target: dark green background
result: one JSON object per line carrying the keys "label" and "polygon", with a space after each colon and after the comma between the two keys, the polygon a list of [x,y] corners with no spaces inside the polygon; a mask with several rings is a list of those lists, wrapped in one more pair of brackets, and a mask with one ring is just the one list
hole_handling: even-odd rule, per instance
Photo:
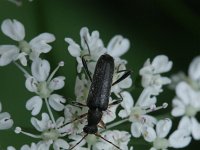
{"label": "dark green background", "polygon": [[[79,0],[81,1],[69,0],[35,0],[31,4],[25,0],[22,6],[18,7],[6,0],[0,0],[0,22],[7,18],[16,19],[20,21],[24,24],[26,31],[26,40],[30,40],[41,32],[49,32],[55,34],[56,40],[53,44],[53,50],[44,57],[51,61],[52,68],[56,67],[57,63],[62,59],[65,63],[65,67],[59,70],[59,74],[66,76],[66,87],[58,92],[68,98],[74,98],[74,84],[76,72],[76,63],[74,58],[70,56],[67,50],[67,45],[64,41],[64,37],[70,37],[79,42],[79,32],[81,27],[86,26],[91,30],[98,30],[105,44],[116,34],[121,34],[125,37],[129,38],[131,42],[131,47],[127,54],[123,56],[129,61],[128,68],[133,70],[134,79],[138,76],[138,72],[147,58],[152,58],[159,54],[165,54],[175,63],[170,74],[182,70],[186,72],[189,64],[193,57],[199,55],[200,51],[200,5],[198,0],[129,0],[119,0],[111,1],[105,0],[97,1]],[[26,90],[24,84],[24,75],[12,64],[5,67],[0,67],[0,100],[3,104],[3,110],[10,112],[13,117],[16,126],[24,127],[31,132],[30,114],[24,107],[27,99],[34,95]],[[16,135],[10,130],[0,132],[0,145],[4,147],[8,145],[14,145],[18,147],[23,144],[29,144],[33,138],[28,138],[22,135]],[[158,97],[164,101],[166,101],[170,104],[175,93],[167,89]],[[12,40],[8,38],[0,32],[0,44],[16,44]],[[135,100],[139,95],[140,89],[133,88],[132,93]],[[188,150],[200,146],[199,142],[194,142],[188,147],[184,149]],[[133,146],[137,149],[144,148],[141,144],[134,145],[138,141],[132,140]],[[166,110],[161,112],[166,114]],[[171,110],[169,106],[168,111]]]}

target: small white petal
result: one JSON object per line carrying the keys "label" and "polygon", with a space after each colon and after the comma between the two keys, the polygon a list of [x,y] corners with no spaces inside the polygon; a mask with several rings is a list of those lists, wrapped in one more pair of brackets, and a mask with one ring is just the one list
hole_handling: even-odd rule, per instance
{"label": "small white petal", "polygon": [[144,128],[142,132],[143,135],[145,140],[148,142],[153,142],[154,141],[156,137],[156,133],[154,129],[153,128],[148,126],[144,126],[143,128]]}
{"label": "small white petal", "polygon": [[25,85],[27,89],[31,92],[37,92],[38,89],[37,88],[38,83],[36,79],[34,77],[30,76],[26,79]]}
{"label": "small white petal", "polygon": [[141,136],[141,132],[142,128],[141,130],[142,126],[140,123],[136,122],[135,122],[131,124],[131,132],[134,138],[135,136],[137,138]]}
{"label": "small white petal", "polygon": [[185,112],[185,106],[182,101],[176,98],[174,98],[173,101],[173,105],[174,109],[173,107],[171,114],[176,117],[178,116],[182,116]]}
{"label": "small white petal", "polygon": [[54,150],[67,149],[69,148],[69,144],[64,140],[62,139],[58,139],[54,142],[53,146]]}
{"label": "small white petal", "polygon": [[49,98],[49,103],[52,108],[57,111],[62,111],[63,110],[65,106],[62,104],[66,102],[66,100],[61,96],[57,94],[52,94]]}
{"label": "small white petal", "polygon": [[1,29],[3,33],[12,39],[16,41],[20,41],[24,39],[25,35],[25,30],[23,24],[18,21],[14,19],[13,22],[11,19],[8,19],[4,20],[1,26]]}
{"label": "small white petal", "polygon": [[50,69],[50,65],[48,61],[46,60],[45,60],[38,59],[34,60],[32,64],[31,69],[33,75],[37,80],[37,81],[41,82],[46,80],[49,75]]}
{"label": "small white petal", "polygon": [[157,100],[155,96],[154,97],[155,93],[156,92],[156,93],[157,95],[157,91],[154,91],[156,90],[155,89],[151,87],[148,87],[144,89],[140,95],[136,104],[138,106],[144,107],[148,107],[155,104]]}
{"label": "small white petal", "polygon": [[0,66],[4,66],[7,65],[13,61],[17,59],[16,58],[19,53],[19,48],[13,45],[1,45],[0,48]]}
{"label": "small white petal", "polygon": [[184,129],[186,131],[190,132],[192,127],[191,121],[189,117],[187,116],[183,116],[185,117],[181,118],[180,123],[179,121],[178,129]]}
{"label": "small white petal", "polygon": [[121,93],[121,95],[123,99],[123,102],[122,100],[121,105],[124,109],[125,110],[120,110],[119,115],[120,117],[124,118],[128,116],[131,112],[131,108],[133,107],[134,102],[132,97],[131,94],[125,91]]}
{"label": "small white petal", "polygon": [[39,96],[35,96],[31,98],[26,102],[26,109],[33,112],[30,113],[34,116],[37,115],[40,111],[41,110],[43,101],[42,100]]}
{"label": "small white petal", "polygon": [[0,130],[3,130],[11,128],[13,124],[13,120],[11,118],[10,114],[6,112],[2,112],[4,113],[0,113]]}
{"label": "small white petal", "polygon": [[181,148],[186,147],[190,143],[192,138],[189,136],[187,132],[186,133],[184,129],[179,129],[175,131],[170,135],[169,139],[170,147],[177,148]]}
{"label": "small white petal", "polygon": [[161,138],[162,138],[166,137],[170,130],[172,126],[172,121],[169,119],[163,119],[165,120],[161,120],[157,123],[156,128],[157,136]]}
{"label": "small white petal", "polygon": [[188,73],[191,79],[196,80],[200,80],[200,56],[198,56],[194,58],[191,63],[189,67]]}
{"label": "small white petal", "polygon": [[7,149],[8,150],[17,150],[12,146],[8,146]]}
{"label": "small white petal", "polygon": [[193,118],[192,116],[191,120],[192,128],[192,134],[194,139],[196,140],[200,140],[200,125],[196,119],[197,118]]}
{"label": "small white petal", "polygon": [[42,132],[46,130],[50,127],[50,123],[51,123],[50,119],[47,113],[42,113],[42,119],[40,120],[36,119],[38,118],[33,117],[31,118],[31,122],[34,127],[39,131]]}
{"label": "small white petal", "polygon": [[177,85],[176,89],[176,93],[179,98],[183,101],[185,105],[189,105],[190,101],[190,100],[193,96],[194,93],[190,86],[185,82],[181,82]]}
{"label": "small white petal", "polygon": [[169,61],[168,57],[164,55],[160,55],[156,56],[152,62],[152,66],[154,67],[155,71],[154,73],[161,73],[168,72],[172,67],[172,61]]}
{"label": "small white petal", "polygon": [[54,41],[55,41],[55,36],[53,34],[47,33],[43,33],[39,35],[38,36],[31,40],[29,44],[30,44],[32,50],[38,52],[39,54],[42,53],[47,53],[53,48],[47,43],[50,43]]}
{"label": "small white petal", "polygon": [[80,55],[80,50],[81,52],[80,46],[76,43],[70,38],[65,38],[65,41],[69,44],[68,49],[68,50],[71,56],[72,55],[74,57],[79,57]]}
{"label": "small white petal", "polygon": [[119,87],[124,89],[129,88],[131,87],[132,83],[132,79],[129,77],[127,77],[127,78],[120,82],[118,84]]}
{"label": "small white petal", "polygon": [[60,76],[58,77],[57,77],[51,80],[49,84],[49,88],[52,90],[58,90],[64,87],[65,83],[65,81],[64,83],[65,77],[64,76]]}
{"label": "small white petal", "polygon": [[27,66],[27,57],[26,59],[27,54],[24,52],[20,53],[17,57],[16,60],[19,60],[23,66]]}
{"label": "small white petal", "polygon": [[128,51],[129,47],[130,47],[130,43],[128,39],[124,38],[120,35],[117,35],[113,37],[110,41],[108,45],[107,50],[108,54],[109,54],[114,57],[119,57]]}

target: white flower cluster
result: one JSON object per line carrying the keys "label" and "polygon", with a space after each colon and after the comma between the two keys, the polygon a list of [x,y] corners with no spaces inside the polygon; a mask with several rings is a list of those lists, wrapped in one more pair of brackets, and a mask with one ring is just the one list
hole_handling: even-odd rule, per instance
{"label": "white flower cluster", "polygon": [[199,56],[195,58],[194,58],[189,67],[188,72],[188,77],[183,73],[172,76],[173,81],[175,86],[176,96],[173,100],[173,108],[171,112],[171,114],[175,117],[181,117],[177,130],[181,132],[186,136],[188,137],[188,139],[187,143],[189,144],[191,141],[192,136],[195,140],[200,140],[200,123],[197,119],[196,117],[197,115],[200,111],[200,56]]}
{"label": "white flower cluster", "polygon": [[[163,86],[171,83],[171,79],[160,74],[166,73],[172,69],[172,62],[164,55],[158,55],[151,62],[148,58],[140,70],[142,90],[140,95],[136,101],[129,90],[133,83],[131,76],[125,73],[131,73],[127,68],[128,61],[120,57],[129,50],[130,44],[129,40],[120,35],[114,36],[109,42],[107,46],[105,46],[98,31],[94,31],[90,34],[88,28],[84,27],[80,30],[80,45],[70,38],[64,38],[68,45],[68,52],[77,60],[77,74],[74,93],[77,98],[71,103],[66,104],[66,99],[55,91],[62,89],[65,84],[65,76],[54,76],[60,67],[64,66],[64,62],[59,62],[57,67],[52,71],[49,61],[41,58],[41,54],[50,52],[52,48],[49,44],[55,40],[54,35],[49,33],[43,33],[37,36],[28,42],[25,39],[25,29],[22,23],[16,20],[7,19],[2,22],[1,28],[2,32],[17,43],[16,45],[0,45],[0,66],[5,66],[12,63],[22,71],[25,77],[25,88],[36,95],[27,100],[25,107],[32,115],[30,121],[35,130],[39,134],[34,134],[16,125],[14,130],[16,134],[23,134],[38,140],[34,143],[22,145],[21,150],[48,150],[53,148],[55,150],[67,149],[88,150],[113,150],[117,149],[128,150],[133,150],[133,145],[130,144],[131,139],[142,137],[151,146],[150,150],[165,150],[169,148],[182,148],[188,145],[191,141],[192,137],[196,140],[200,140],[200,124],[195,117],[200,110],[200,57],[195,58],[191,64],[189,70],[189,77],[179,78],[179,76],[173,77],[172,81],[176,80],[176,96],[173,101],[173,106],[172,115],[175,117],[182,116],[179,126],[175,131],[171,131],[172,125],[171,119],[167,118],[157,119],[156,117],[149,114],[150,113],[167,107],[167,102],[157,107],[158,95],[163,92]],[[114,60],[114,72],[112,80],[113,84],[110,95],[108,109],[103,111],[102,120],[98,125],[98,133],[94,134],[84,134],[83,129],[87,124],[87,116],[88,108],[86,102],[96,65],[99,58],[104,54],[109,54]],[[2,112],[2,107],[0,102],[0,130],[11,128],[14,124],[8,112]],[[122,130],[117,130],[117,126],[123,124],[127,127]],[[16,148],[8,145],[7,150],[15,150]],[[59,115],[57,119],[54,115],[55,110]],[[43,112],[43,107],[46,107],[47,112]],[[31,68],[27,69],[29,63]],[[114,83],[120,79],[119,83]],[[37,118],[41,115],[41,119]]]}

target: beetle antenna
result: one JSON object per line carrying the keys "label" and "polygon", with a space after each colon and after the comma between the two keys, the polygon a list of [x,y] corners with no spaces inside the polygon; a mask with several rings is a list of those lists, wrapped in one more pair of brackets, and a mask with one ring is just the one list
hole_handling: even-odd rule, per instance
{"label": "beetle antenna", "polygon": [[88,49],[89,55],[91,55],[89,46],[87,42],[85,37],[83,37],[84,41],[85,42]]}
{"label": "beetle antenna", "polygon": [[87,116],[88,113],[84,113],[86,114],[83,114],[79,116],[73,120],[69,122],[65,123],[61,126],[60,125],[59,129],[62,128],[67,125],[71,123],[81,119]]}
{"label": "beetle antenna", "polygon": [[119,147],[110,141],[101,136],[100,134],[96,133],[95,134],[96,136],[102,139],[116,147],[117,149],[121,150],[120,147]]}
{"label": "beetle antenna", "polygon": [[88,134],[85,134],[82,139],[78,142],[72,147],[68,150],[72,150],[74,148],[84,140]]}

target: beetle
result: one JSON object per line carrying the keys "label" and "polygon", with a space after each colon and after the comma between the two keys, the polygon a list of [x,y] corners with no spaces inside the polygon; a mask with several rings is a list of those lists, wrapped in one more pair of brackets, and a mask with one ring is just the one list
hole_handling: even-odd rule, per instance
{"label": "beetle", "polygon": [[[102,119],[103,111],[106,111],[110,105],[114,105],[120,103],[122,100],[122,98],[109,104],[109,99],[111,91],[111,87],[116,84],[123,80],[131,74],[131,70],[124,70],[118,71],[118,73],[123,72],[125,72],[117,81],[113,82],[114,68],[115,66],[113,57],[106,53],[102,55],[101,55],[98,60],[96,64],[95,70],[92,78],[89,71],[86,61],[84,57],[88,55],[86,55],[82,56],[82,61],[84,69],[87,75],[91,82],[91,84],[88,95],[86,105],[78,102],[73,102],[73,105],[83,107],[83,106],[87,106],[89,108],[88,112],[82,115],[81,115],[74,120],[68,123],[66,124],[68,124],[75,121],[87,116],[87,122],[88,122],[83,129],[84,133],[86,133],[80,141],[72,147],[71,146],[70,150],[77,146],[88,134],[93,134],[99,137],[108,142],[117,148],[120,149],[119,147],[103,137],[98,133],[98,126],[104,128],[105,128],[105,125],[101,119]],[[89,47],[86,41],[85,42],[88,48],[89,54],[90,56],[90,52]],[[102,126],[98,125],[101,124]]]}
{"label": "beetle", "polygon": [[114,61],[113,57],[108,54],[104,53],[106,54],[101,55],[98,60],[95,69],[93,76],[93,79],[90,75],[87,65],[86,61],[83,55],[82,60],[82,61],[85,71],[91,82],[91,84],[88,95],[86,105],[76,102],[72,103],[76,106],[87,106],[89,109],[87,113],[80,116],[74,120],[69,123],[82,118],[86,116],[87,116],[87,124],[83,129],[84,133],[86,133],[80,141],[71,148],[72,149],[78,145],[88,134],[93,134],[103,139],[111,144],[117,148],[120,149],[118,146],[109,141],[103,137],[98,133],[98,129],[99,123],[105,128],[105,126],[102,120],[103,111],[107,110],[109,105],[119,104],[123,100],[121,99],[116,101],[110,104],[109,103],[109,99],[111,91],[111,87],[116,84],[118,83],[127,77],[131,74],[131,71],[126,70],[118,71],[121,72],[125,72],[117,81],[113,82],[114,67]]}

